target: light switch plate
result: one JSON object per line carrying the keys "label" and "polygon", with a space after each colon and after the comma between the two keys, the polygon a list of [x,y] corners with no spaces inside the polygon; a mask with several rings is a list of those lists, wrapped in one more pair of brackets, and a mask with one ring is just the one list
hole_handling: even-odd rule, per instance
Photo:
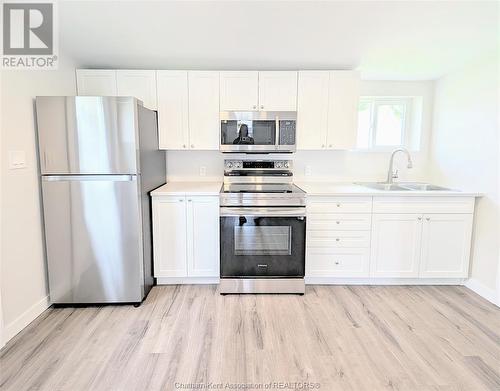
{"label": "light switch plate", "polygon": [[19,151],[10,151],[8,152],[9,164],[9,169],[13,170],[16,169],[20,169],[25,168],[27,167],[26,160],[26,156],[25,151],[21,150],[17,150]]}

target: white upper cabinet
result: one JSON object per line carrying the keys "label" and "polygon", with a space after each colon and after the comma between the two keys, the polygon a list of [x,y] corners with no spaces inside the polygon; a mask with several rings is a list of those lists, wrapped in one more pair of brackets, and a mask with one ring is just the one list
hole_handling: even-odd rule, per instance
{"label": "white upper cabinet", "polygon": [[264,71],[259,73],[259,110],[276,111],[297,111],[297,71]]}
{"label": "white upper cabinet", "polygon": [[375,277],[400,278],[406,277],[409,278],[418,277],[422,234],[422,216],[418,214],[374,214],[372,220],[371,260],[370,261],[370,276]]}
{"label": "white upper cabinet", "polygon": [[329,93],[329,86],[330,72],[326,71],[299,71],[298,80],[297,137],[298,149],[311,149],[326,148],[326,144],[328,127]]}
{"label": "white upper cabinet", "polygon": [[356,146],[359,98],[360,94],[360,77],[358,72],[350,71],[333,71],[330,73],[329,94],[328,131],[327,144],[329,149],[351,149]]}
{"label": "white upper cabinet", "polygon": [[468,275],[469,257],[471,239],[473,214],[423,214],[422,248],[420,270],[420,277],[433,278],[466,278]]}
{"label": "white upper cabinet", "polygon": [[220,111],[251,111],[258,110],[258,71],[228,71],[220,73]]}
{"label": "white upper cabinet", "polygon": [[218,150],[219,146],[219,72],[211,71],[188,71],[189,109],[189,148],[200,150]]}
{"label": "white upper cabinet", "polygon": [[81,69],[76,69],[77,85],[77,91],[78,95],[91,96],[117,96],[117,85],[116,72],[115,70]]}
{"label": "white upper cabinet", "polygon": [[173,149],[182,150],[187,149],[189,145],[188,94],[188,71],[157,71],[158,120],[159,124],[159,145],[161,149]]}
{"label": "white upper cabinet", "polygon": [[298,104],[298,125],[297,129],[298,149],[314,150],[335,149],[353,149],[356,145],[358,109],[360,90],[360,79],[359,72],[351,71],[299,71]]}
{"label": "white upper cabinet", "polygon": [[133,96],[142,101],[145,107],[153,110],[157,109],[156,75],[156,71],[152,70],[117,70],[116,73],[117,95],[122,96]]}

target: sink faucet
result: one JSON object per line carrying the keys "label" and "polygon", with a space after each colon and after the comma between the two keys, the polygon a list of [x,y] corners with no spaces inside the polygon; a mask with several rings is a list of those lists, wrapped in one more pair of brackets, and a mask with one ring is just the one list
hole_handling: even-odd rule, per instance
{"label": "sink faucet", "polygon": [[393,169],[394,157],[396,153],[401,152],[405,153],[407,156],[408,161],[407,166],[410,170],[413,166],[412,160],[409,151],[405,148],[400,148],[395,150],[394,150],[391,155],[387,177],[386,183],[393,183],[393,179],[398,178],[398,171]]}

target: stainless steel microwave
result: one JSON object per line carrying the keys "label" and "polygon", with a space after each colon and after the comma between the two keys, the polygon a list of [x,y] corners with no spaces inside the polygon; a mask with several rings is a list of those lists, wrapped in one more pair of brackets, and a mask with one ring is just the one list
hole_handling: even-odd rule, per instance
{"label": "stainless steel microwave", "polygon": [[296,123],[297,113],[294,111],[280,112],[262,111],[248,111],[242,112],[232,111],[220,112],[220,151],[225,152],[262,153],[281,152],[295,152],[296,148]]}

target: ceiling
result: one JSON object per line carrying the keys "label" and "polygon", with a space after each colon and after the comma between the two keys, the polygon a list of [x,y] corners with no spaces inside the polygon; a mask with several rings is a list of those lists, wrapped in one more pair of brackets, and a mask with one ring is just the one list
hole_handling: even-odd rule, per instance
{"label": "ceiling", "polygon": [[367,79],[415,80],[434,79],[470,63],[498,54],[498,3],[494,1],[332,1],[328,2],[310,1],[199,1],[67,1],[59,3],[59,32],[61,51],[83,67],[165,69],[359,69]]}

